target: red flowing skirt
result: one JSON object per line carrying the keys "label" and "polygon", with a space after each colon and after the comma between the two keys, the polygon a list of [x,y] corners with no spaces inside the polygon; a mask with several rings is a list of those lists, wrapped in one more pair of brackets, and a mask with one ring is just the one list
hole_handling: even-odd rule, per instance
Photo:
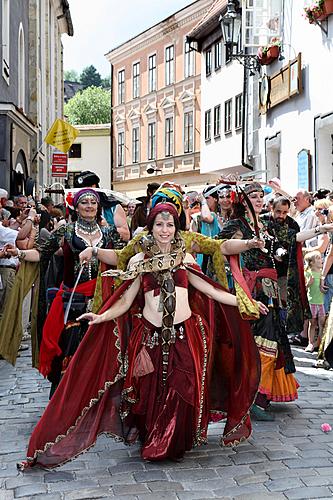
{"label": "red flowing skirt", "polygon": [[[162,354],[160,329],[156,328],[144,319],[136,319],[131,335],[128,352],[129,366],[122,393],[123,401],[121,412],[128,414],[127,420],[131,419],[137,429],[142,446],[141,452],[143,459],[154,460],[161,460],[167,458],[177,459],[183,456],[185,452],[194,446],[197,437],[205,440],[207,434],[208,416],[207,391],[205,387],[207,376],[204,366],[207,366],[207,353],[204,348],[204,344],[210,340],[207,336],[208,329],[199,316],[194,315],[181,325],[175,325],[176,333],[176,342],[170,344],[169,358],[166,382],[162,381]],[[195,339],[199,363],[197,367],[191,351],[191,342]],[[155,333],[159,336],[157,345],[147,345]],[[198,406],[198,396],[202,391],[203,397]],[[139,370],[141,376],[136,376]]]}
{"label": "red flowing skirt", "polygon": [[[56,391],[33,432],[29,444],[26,461],[21,464],[22,469],[37,465],[50,468],[60,465],[74,458],[92,446],[100,434],[105,433],[130,444],[140,439],[143,459],[156,460],[181,457],[186,450],[206,442],[209,419],[211,410],[227,417],[221,444],[233,446],[251,435],[249,411],[257,392],[260,375],[260,362],[258,352],[248,324],[242,321],[236,308],[218,304],[199,293],[191,290],[190,301],[193,315],[182,324],[184,331],[177,330],[175,343],[170,345],[169,359],[166,379],[164,383],[161,355],[161,337],[158,343],[151,341],[155,328],[142,319],[140,301],[135,302],[129,312],[116,320],[91,326],[84,337]],[[111,307],[124,292],[131,283],[124,283],[102,308],[101,313]]]}

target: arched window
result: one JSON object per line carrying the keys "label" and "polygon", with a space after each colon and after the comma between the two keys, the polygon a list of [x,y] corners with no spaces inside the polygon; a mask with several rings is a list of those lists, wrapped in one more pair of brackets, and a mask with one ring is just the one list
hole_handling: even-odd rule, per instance
{"label": "arched window", "polygon": [[19,27],[18,44],[18,107],[24,110],[25,106],[25,48],[24,33],[22,24],[21,22]]}

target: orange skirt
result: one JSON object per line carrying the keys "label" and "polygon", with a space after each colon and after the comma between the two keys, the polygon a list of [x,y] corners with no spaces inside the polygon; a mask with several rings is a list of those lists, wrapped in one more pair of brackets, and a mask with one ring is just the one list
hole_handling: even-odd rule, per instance
{"label": "orange skirt", "polygon": [[296,379],[292,373],[286,375],[284,368],[275,369],[276,362],[276,358],[264,354],[260,351],[261,365],[261,377],[258,392],[265,395],[269,401],[278,402],[287,402],[296,400],[298,396],[297,390],[299,385]]}

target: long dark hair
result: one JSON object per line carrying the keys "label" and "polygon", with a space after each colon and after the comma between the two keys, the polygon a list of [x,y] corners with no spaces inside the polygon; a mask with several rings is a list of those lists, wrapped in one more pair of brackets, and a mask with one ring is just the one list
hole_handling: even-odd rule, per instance
{"label": "long dark hair", "polygon": [[238,199],[232,203],[232,207],[231,212],[230,219],[236,219],[245,217],[246,209],[243,203]]}

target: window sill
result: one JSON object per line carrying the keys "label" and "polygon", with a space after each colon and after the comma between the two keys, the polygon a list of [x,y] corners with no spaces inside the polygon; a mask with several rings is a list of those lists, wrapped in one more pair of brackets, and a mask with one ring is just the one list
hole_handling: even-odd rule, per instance
{"label": "window sill", "polygon": [[226,130],[228,131],[224,131],[224,135],[227,136],[233,135],[232,134],[232,130]]}

